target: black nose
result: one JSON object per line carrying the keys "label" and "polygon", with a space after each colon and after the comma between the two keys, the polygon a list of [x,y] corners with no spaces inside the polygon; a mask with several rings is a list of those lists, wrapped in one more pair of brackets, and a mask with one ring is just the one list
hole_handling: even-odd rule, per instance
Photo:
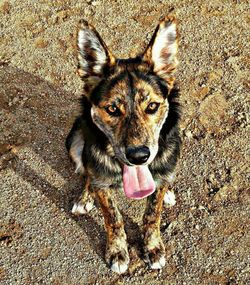
{"label": "black nose", "polygon": [[126,150],[126,157],[130,163],[137,165],[139,165],[145,163],[148,159],[150,155],[150,151],[148,147],[144,146],[139,146],[141,147],[127,147]]}

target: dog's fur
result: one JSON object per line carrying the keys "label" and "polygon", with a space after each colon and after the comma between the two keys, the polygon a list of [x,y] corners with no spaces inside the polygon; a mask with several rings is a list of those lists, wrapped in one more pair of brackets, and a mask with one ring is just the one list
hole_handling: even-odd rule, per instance
{"label": "dog's fur", "polygon": [[[89,211],[93,206],[93,198],[97,199],[103,212],[107,237],[106,259],[112,270],[119,273],[124,273],[128,269],[129,257],[123,220],[116,205],[111,196],[111,191],[122,185],[122,164],[131,165],[126,156],[126,147],[131,146],[146,145],[150,151],[150,156],[147,163],[157,185],[156,191],[147,198],[147,204],[143,220],[143,245],[145,259],[153,269],[160,269],[165,265],[164,246],[160,236],[160,218],[164,196],[167,190],[167,183],[172,178],[175,166],[179,155],[181,143],[178,126],[179,117],[178,90],[174,83],[173,73],[178,63],[176,56],[178,44],[178,36],[175,17],[170,16],[161,20],[145,52],[135,58],[125,59],[116,59],[111,53],[95,29],[85,21],[80,22],[78,37],[79,59],[79,74],[84,82],[84,95],[81,101],[82,113],[75,121],[66,141],[66,146],[72,159],[76,164],[76,170],[86,176],[86,183],[83,194],[73,208],[72,212],[76,214],[83,214]],[[165,196],[166,201],[173,196],[170,191],[170,197]]]}

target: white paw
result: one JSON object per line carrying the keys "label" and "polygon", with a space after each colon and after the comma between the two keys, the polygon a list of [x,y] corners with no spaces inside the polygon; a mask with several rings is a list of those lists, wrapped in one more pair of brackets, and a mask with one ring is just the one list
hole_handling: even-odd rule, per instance
{"label": "white paw", "polygon": [[79,203],[74,203],[72,210],[72,214],[77,215],[82,215],[86,214],[94,207],[94,203],[92,202],[87,202],[84,206],[82,203],[78,202]]}
{"label": "white paw", "polygon": [[169,191],[168,190],[165,194],[164,198],[164,202],[166,206],[170,206],[170,207],[175,205],[176,204],[175,195],[173,192]]}
{"label": "white paw", "polygon": [[123,263],[116,261],[118,262],[116,262],[111,265],[111,269],[112,271],[117,273],[120,274],[124,273],[128,268],[128,263]]}
{"label": "white paw", "polygon": [[164,267],[166,263],[165,257],[163,256],[162,256],[159,261],[152,264],[150,264],[151,269],[160,269]]}

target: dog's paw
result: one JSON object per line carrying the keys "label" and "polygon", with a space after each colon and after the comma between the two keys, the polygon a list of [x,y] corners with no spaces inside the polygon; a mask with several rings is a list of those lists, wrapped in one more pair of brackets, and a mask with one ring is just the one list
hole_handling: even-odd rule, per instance
{"label": "dog's paw", "polygon": [[94,201],[92,197],[88,194],[89,195],[85,195],[85,197],[79,197],[81,198],[77,201],[79,202],[75,202],[72,208],[72,214],[77,215],[82,215],[86,214],[91,211],[94,207]]}
{"label": "dog's paw", "polygon": [[125,253],[119,252],[121,253],[117,253],[113,258],[113,259],[111,263],[111,267],[110,267],[113,272],[120,274],[122,274],[126,272],[128,268],[129,263],[129,259],[123,254]]}
{"label": "dog's paw", "polygon": [[117,244],[119,243],[115,242],[116,246],[113,245],[109,245],[106,251],[106,260],[108,264],[109,264],[112,271],[119,274],[122,274],[126,272],[128,268],[129,262],[129,256],[127,247],[126,243],[122,242],[122,244]]}
{"label": "dog's paw", "polygon": [[166,262],[164,254],[162,257],[161,255],[159,259],[158,257],[155,261],[156,262],[151,263],[153,262],[150,262],[150,268],[155,270],[156,269],[161,269],[165,266]]}
{"label": "dog's paw", "polygon": [[165,266],[166,262],[165,257],[165,250],[164,245],[160,237],[153,239],[148,241],[146,245],[144,247],[144,261],[148,264],[151,269],[161,269]]}
{"label": "dog's paw", "polygon": [[176,204],[175,195],[173,192],[169,191],[167,191],[164,196],[164,202],[167,207],[171,207],[175,205]]}

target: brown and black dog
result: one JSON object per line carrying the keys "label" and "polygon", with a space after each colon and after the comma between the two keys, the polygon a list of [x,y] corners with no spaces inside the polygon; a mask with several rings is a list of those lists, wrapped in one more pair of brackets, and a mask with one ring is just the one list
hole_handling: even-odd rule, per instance
{"label": "brown and black dog", "polygon": [[179,117],[178,90],[175,85],[173,74],[178,62],[176,57],[178,44],[176,21],[174,17],[169,16],[160,21],[145,52],[134,58],[124,59],[116,59],[109,50],[95,29],[85,21],[80,22],[78,34],[79,64],[78,72],[84,82],[84,95],[81,100],[82,106],[82,113],[75,121],[66,141],[66,146],[72,159],[76,164],[76,170],[86,176],[86,183],[82,196],[74,205],[72,210],[73,214],[83,214],[89,211],[93,206],[93,197],[97,200],[103,213],[107,235],[106,261],[114,272],[122,273],[127,270],[129,263],[127,240],[122,217],[110,193],[122,186],[125,194],[128,198],[137,199],[147,197],[147,204],[143,220],[143,241],[144,257],[152,269],[161,269],[165,264],[165,251],[160,232],[160,219],[163,201],[174,204],[174,194],[167,189],[168,182],[172,179],[176,163],[179,156],[181,142],[178,126]]}

